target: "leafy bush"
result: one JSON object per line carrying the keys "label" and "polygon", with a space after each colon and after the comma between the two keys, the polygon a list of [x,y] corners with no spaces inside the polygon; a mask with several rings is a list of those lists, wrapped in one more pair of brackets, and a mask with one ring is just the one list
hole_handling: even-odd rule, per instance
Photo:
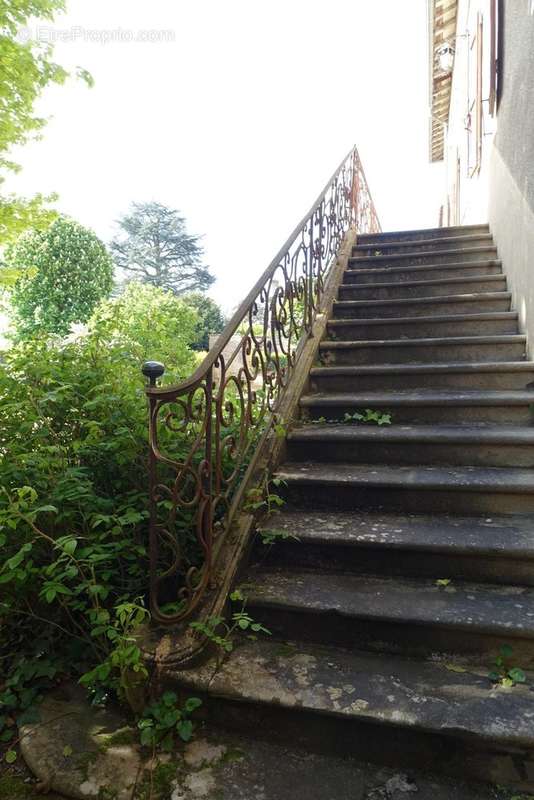
{"label": "leafy bush", "polygon": [[194,311],[181,300],[156,288],[132,284],[120,299],[103,302],[96,310],[85,333],[74,340],[40,335],[16,344],[5,355],[0,367],[0,641],[3,674],[9,676],[0,689],[0,738],[9,736],[5,715],[30,705],[37,684],[53,681],[60,675],[94,674],[84,682],[92,688],[112,689],[124,698],[142,675],[142,662],[131,631],[147,616],[143,606],[147,583],[147,412],[140,364],[154,354],[168,362],[168,379],[184,379],[195,365],[195,354],[188,347],[197,320]]}
{"label": "leafy bush", "polygon": [[198,314],[198,320],[195,332],[195,338],[191,346],[198,351],[204,351],[209,350],[209,338],[210,334],[217,334],[221,332],[225,325],[225,318],[220,308],[215,301],[200,292],[196,292],[184,295],[184,300],[196,310]]}
{"label": "leafy bush", "polygon": [[44,230],[35,230],[23,236],[7,250],[5,261],[7,271],[19,275],[12,292],[11,301],[17,316],[20,336],[26,336],[39,332],[68,333],[73,323],[82,323],[88,320],[97,303],[109,294],[112,288],[113,264],[105,246],[92,231],[65,217],[60,217]]}

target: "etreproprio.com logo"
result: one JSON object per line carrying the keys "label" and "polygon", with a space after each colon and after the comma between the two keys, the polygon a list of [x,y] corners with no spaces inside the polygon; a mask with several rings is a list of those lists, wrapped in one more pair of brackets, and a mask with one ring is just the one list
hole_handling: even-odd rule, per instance
{"label": "etreproprio.com logo", "polygon": [[120,27],[116,28],[88,28],[81,26],[72,26],[68,28],[59,28],[48,26],[38,25],[34,27],[21,27],[17,33],[16,40],[22,44],[33,42],[45,44],[68,43],[91,43],[103,45],[121,43],[158,43],[173,42],[177,39],[175,31],[166,29],[128,29]]}

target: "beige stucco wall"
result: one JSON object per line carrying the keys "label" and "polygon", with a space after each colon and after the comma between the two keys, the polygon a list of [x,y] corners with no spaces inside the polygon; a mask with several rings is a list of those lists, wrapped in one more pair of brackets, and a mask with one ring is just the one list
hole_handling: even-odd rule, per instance
{"label": "beige stucco wall", "polygon": [[501,38],[500,97],[498,111],[498,128],[491,154],[489,195],[489,221],[507,277],[508,285],[513,295],[513,307],[519,311],[521,328],[528,335],[529,355],[534,358],[534,81],[534,2],[530,0],[514,0],[512,4],[504,3],[501,12]]}
{"label": "beige stucco wall", "polygon": [[525,196],[520,190],[498,150],[493,148],[491,163],[491,186],[489,208],[489,221],[505,270],[509,288],[513,296],[513,306],[519,313],[521,330],[528,334],[529,355],[534,356],[532,345],[534,341],[534,212],[529,205]]}
{"label": "beige stucco wall", "polygon": [[[489,82],[490,13],[488,0],[459,0],[455,58],[448,128],[446,132],[445,155],[445,209],[448,195],[451,212],[450,224],[474,224],[488,222],[488,192],[492,142],[496,127],[495,119],[490,116],[488,102],[483,102],[484,131],[481,167],[474,172],[473,167],[476,162],[474,149],[475,135],[470,137],[466,129],[466,122],[474,96],[476,69],[476,51],[472,45],[477,29],[477,15],[480,10],[483,16],[483,98],[489,98]],[[459,170],[456,163],[459,157],[460,161]],[[475,125],[473,117],[472,125],[473,129]]]}

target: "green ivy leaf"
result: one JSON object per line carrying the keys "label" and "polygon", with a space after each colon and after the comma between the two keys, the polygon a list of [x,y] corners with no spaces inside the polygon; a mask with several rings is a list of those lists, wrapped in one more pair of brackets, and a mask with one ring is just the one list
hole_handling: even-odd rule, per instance
{"label": "green ivy leaf", "polygon": [[174,706],[177,702],[178,699],[176,693],[168,691],[163,694],[161,699],[165,706],[170,707]]}
{"label": "green ivy leaf", "polygon": [[193,733],[193,725],[191,721],[186,719],[181,721],[177,724],[177,731],[180,737],[184,742],[188,742],[191,738]]}
{"label": "green ivy leaf", "polygon": [[187,713],[191,713],[202,705],[202,700],[196,697],[191,697],[186,700],[184,707]]}
{"label": "green ivy leaf", "polygon": [[510,669],[507,674],[510,679],[515,683],[522,683],[526,682],[526,676],[522,669],[515,667]]}

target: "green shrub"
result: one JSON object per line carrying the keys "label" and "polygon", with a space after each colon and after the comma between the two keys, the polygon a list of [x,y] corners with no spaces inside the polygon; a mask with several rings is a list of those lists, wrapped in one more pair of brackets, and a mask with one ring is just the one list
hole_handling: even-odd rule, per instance
{"label": "green shrub", "polygon": [[195,354],[188,347],[197,319],[194,311],[181,300],[156,288],[132,284],[121,298],[99,304],[84,334],[69,340],[42,335],[17,343],[5,354],[0,369],[0,645],[3,673],[9,676],[0,693],[0,742],[3,717],[29,705],[36,685],[66,674],[76,676],[98,669],[93,682],[127,696],[126,675],[138,672],[139,654],[131,637],[133,626],[144,617],[142,609],[147,587],[147,412],[141,362],[155,356],[167,362],[167,379],[184,379],[195,366]]}
{"label": "green shrub", "polygon": [[22,337],[39,332],[68,333],[73,323],[82,323],[87,321],[98,302],[110,293],[113,283],[113,263],[105,246],[92,231],[65,217],[60,217],[44,230],[35,230],[23,236],[7,250],[5,260],[6,270],[20,276],[13,287],[11,301],[17,316],[17,326]]}

